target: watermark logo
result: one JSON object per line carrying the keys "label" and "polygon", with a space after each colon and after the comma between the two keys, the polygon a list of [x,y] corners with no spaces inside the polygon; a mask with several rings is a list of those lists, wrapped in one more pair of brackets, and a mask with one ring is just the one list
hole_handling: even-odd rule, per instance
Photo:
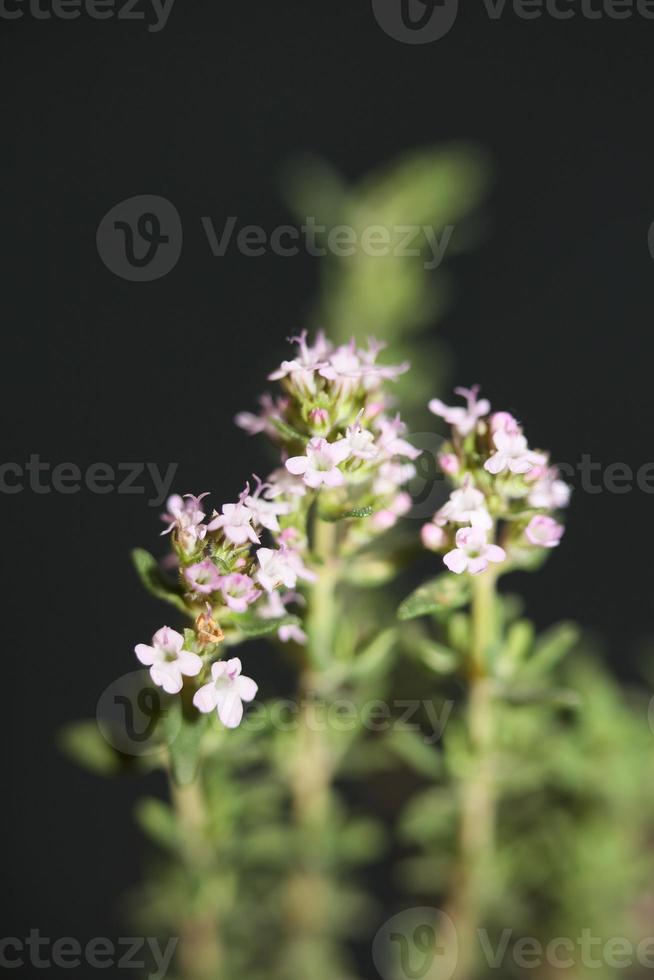
{"label": "watermark logo", "polygon": [[175,267],[181,254],[183,238],[182,224],[178,211],[171,202],[162,197],[154,195],[139,195],[125,200],[114,206],[102,219],[97,230],[96,241],[98,252],[105,265],[115,274],[124,279],[137,282],[152,281],[163,277]]}
{"label": "watermark logo", "polygon": [[410,44],[422,44],[434,42],[447,34],[454,25],[458,11],[458,0],[373,0],[372,4],[375,18],[385,33],[395,40]]}
{"label": "watermark logo", "polygon": [[62,20],[75,20],[82,16],[98,21],[115,18],[120,21],[147,23],[147,30],[151,33],[158,33],[165,27],[172,10],[175,0],[0,0],[0,18],[8,20],[16,20],[26,17],[40,21],[53,19]]}
{"label": "watermark logo", "polygon": [[[142,756],[154,753],[161,748],[161,727],[160,722],[170,707],[170,699],[153,685],[146,671],[138,670],[122,676],[107,687],[99,699],[96,711],[96,718],[99,729],[106,741],[121,754],[131,756]],[[176,714],[167,720],[167,742],[173,741],[181,727],[181,718]]]}
{"label": "watermark logo", "polygon": [[450,917],[442,911],[431,907],[417,907],[400,912],[385,922],[375,936],[372,946],[372,956],[375,967],[382,980],[450,980],[457,966],[458,954],[458,938],[456,929]]}

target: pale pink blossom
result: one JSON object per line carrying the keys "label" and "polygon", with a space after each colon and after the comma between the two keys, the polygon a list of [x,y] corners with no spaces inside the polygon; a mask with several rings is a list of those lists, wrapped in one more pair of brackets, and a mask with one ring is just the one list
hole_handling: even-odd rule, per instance
{"label": "pale pink blossom", "polygon": [[313,347],[307,344],[307,332],[303,331],[298,337],[291,338],[291,341],[297,344],[299,348],[299,353],[297,357],[288,361],[283,361],[280,367],[269,375],[269,380],[280,380],[289,376],[294,385],[304,391],[311,393],[316,391],[315,373],[325,368],[327,364],[327,358],[331,350],[331,346],[321,331],[317,336]]}
{"label": "pale pink blossom", "polygon": [[520,426],[514,416],[507,412],[501,411],[493,414],[490,419],[490,424],[491,432],[503,431],[511,434],[515,434],[521,431]]}
{"label": "pale pink blossom", "polygon": [[150,675],[154,684],[163,688],[168,694],[177,694],[183,687],[183,676],[197,676],[202,668],[202,659],[196,654],[183,649],[184,639],[182,635],[169,627],[165,626],[156,632],[152,639],[152,645],[138,644],[135,648],[136,656],[142,664],[150,668]]}
{"label": "pale pink blossom", "polygon": [[295,587],[299,577],[308,581],[315,581],[315,575],[305,567],[298,553],[288,548],[283,547],[279,549],[261,548],[257,550],[257,557],[260,567],[256,574],[257,582],[269,593],[281,584],[290,589]]}
{"label": "pale pink blossom", "polygon": [[370,461],[379,456],[380,450],[375,444],[375,438],[374,433],[369,430],[364,429],[358,422],[347,428],[345,439],[348,445],[351,457],[367,461]]}
{"label": "pale pink blossom", "polygon": [[185,553],[189,553],[195,550],[198,541],[203,540],[208,529],[202,522],[205,516],[201,503],[202,499],[209,494],[204,493],[196,497],[190,493],[182,497],[176,494],[169,497],[167,501],[167,512],[160,517],[168,525],[161,535],[166,535],[175,529],[178,542]]}
{"label": "pale pink blossom", "polygon": [[410,369],[410,362],[403,362],[398,365],[378,365],[376,361],[378,354],[387,346],[385,342],[379,341],[373,337],[368,337],[368,350],[363,349],[358,352],[364,368],[364,386],[368,391],[381,381],[394,381],[401,375]]}
{"label": "pale pink blossom", "polygon": [[222,530],[227,540],[236,545],[242,545],[249,541],[253,543],[259,543],[260,539],[252,526],[252,522],[255,517],[253,511],[246,506],[245,501],[249,494],[249,486],[240,495],[238,503],[223,504],[221,516],[215,512],[208,526],[208,531]]}
{"label": "pale pink blossom", "polygon": [[529,505],[535,508],[554,510],[568,506],[571,494],[571,488],[559,478],[557,467],[535,466],[528,474],[526,478],[532,485],[527,498]]}
{"label": "pale pink blossom", "polygon": [[421,529],[421,538],[423,545],[427,550],[434,551],[438,551],[442,549],[447,540],[447,534],[442,528],[433,523],[427,523]]}
{"label": "pale pink blossom", "polygon": [[495,563],[504,561],[506,554],[503,548],[488,542],[486,531],[478,527],[468,527],[458,529],[455,539],[456,548],[446,553],[443,559],[444,563],[449,570],[457,574],[467,571],[471,574],[477,574],[484,571],[488,567],[489,561]]}
{"label": "pale pink blossom", "polygon": [[387,507],[375,513],[371,519],[372,524],[377,530],[382,531],[390,529],[397,523],[398,518],[405,515],[411,509],[413,502],[409,494],[405,492],[400,492],[394,498]]}
{"label": "pale pink blossom", "polygon": [[531,544],[547,548],[552,548],[558,546],[564,531],[564,527],[552,518],[545,515],[536,515],[531,520],[525,530],[526,537]]}
{"label": "pale pink blossom", "polygon": [[291,497],[298,498],[302,497],[306,495],[307,489],[302,477],[292,475],[284,466],[273,471],[267,478],[266,482],[268,489],[265,491],[266,497],[273,500],[283,495],[287,495]]}
{"label": "pale pink blossom", "polygon": [[342,439],[330,444],[324,438],[314,437],[309,442],[305,456],[290,457],[285,464],[288,471],[294,475],[302,477],[306,485],[313,489],[321,486],[334,487],[342,485],[345,481],[344,475],[337,467],[350,456],[351,449],[346,439]]}
{"label": "pale pink blossom", "polygon": [[319,368],[319,375],[333,383],[337,390],[343,394],[351,391],[361,380],[365,372],[365,368],[357,352],[354,340],[348,344],[339,347],[330,354],[328,362]]}
{"label": "pale pink blossom", "polygon": [[484,468],[493,475],[497,475],[507,469],[514,474],[526,474],[536,465],[541,465],[545,460],[544,456],[529,449],[525,436],[520,432],[510,432],[500,428],[492,437],[496,452],[484,462]]}
{"label": "pale pink blossom", "polygon": [[[266,601],[258,607],[259,617],[266,619],[277,619],[283,617],[286,613],[286,605],[292,602],[304,603],[303,596],[289,591],[283,595],[277,590],[267,594]],[[303,630],[296,624],[285,624],[278,629],[277,634],[280,641],[286,643],[292,641],[302,646],[306,643],[307,637]]]}
{"label": "pale pink blossom", "polygon": [[466,476],[461,487],[451,492],[449,500],[439,510],[435,516],[434,523],[441,526],[448,522],[471,525],[486,530],[492,527],[493,521],[487,509],[484,494],[473,486],[471,476]]}
{"label": "pale pink blossom", "polygon": [[383,496],[394,493],[402,486],[410,481],[416,474],[416,469],[413,463],[403,463],[396,460],[389,460],[380,466],[373,485],[373,490],[376,495]]}
{"label": "pale pink blossom", "polygon": [[459,387],[454,391],[466,399],[466,407],[451,407],[446,405],[439,399],[432,399],[428,406],[430,411],[434,414],[441,417],[458,431],[461,436],[467,436],[476,426],[479,419],[490,411],[490,402],[486,399],[477,400],[479,386],[474,386],[470,389]]}
{"label": "pale pink blossom", "polygon": [[442,453],[438,455],[438,462],[442,471],[447,475],[456,475],[460,468],[460,463],[458,457],[453,453]]}
{"label": "pale pink blossom", "polygon": [[184,574],[185,579],[194,591],[201,594],[209,594],[218,590],[221,583],[221,577],[219,571],[210,559],[206,559],[185,569]]}
{"label": "pale pink blossom", "polygon": [[[288,515],[292,509],[290,504],[285,502],[276,502],[265,499],[261,496],[262,492],[266,492],[271,489],[270,485],[264,483],[255,475],[257,486],[253,494],[247,494],[243,499],[246,508],[252,513],[254,522],[275,533],[280,531],[278,517]],[[249,484],[245,489],[249,491]]]}
{"label": "pale pink blossom", "polygon": [[221,723],[227,728],[233,729],[239,725],[243,716],[243,702],[251,702],[257,694],[258,686],[251,678],[242,675],[242,663],[237,657],[226,661],[218,661],[211,666],[211,681],[197,690],[192,701],[201,713],[207,713],[216,710]]}
{"label": "pale pink blossom", "polygon": [[291,623],[281,626],[278,631],[278,638],[284,643],[292,641],[301,646],[306,644],[307,640],[307,634],[296,624]]}
{"label": "pale pink blossom", "polygon": [[375,425],[379,433],[377,443],[380,449],[389,456],[401,456],[415,461],[423,452],[401,437],[406,433],[406,426],[398,414],[392,419],[382,416],[376,420]]}
{"label": "pale pink blossom", "polygon": [[221,578],[220,583],[220,590],[228,607],[236,613],[245,613],[249,605],[256,601],[262,593],[257,589],[253,580],[250,576],[239,573],[232,573]]}
{"label": "pale pink blossom", "polygon": [[278,436],[277,430],[271,420],[282,418],[288,403],[288,399],[273,400],[270,394],[265,393],[258,398],[262,409],[259,415],[249,412],[241,412],[236,415],[234,423],[250,435],[255,435],[263,432],[272,437]]}

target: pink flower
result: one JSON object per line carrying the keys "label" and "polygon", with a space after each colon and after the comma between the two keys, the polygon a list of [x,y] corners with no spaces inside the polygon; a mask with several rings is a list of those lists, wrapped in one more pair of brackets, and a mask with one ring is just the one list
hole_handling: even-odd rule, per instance
{"label": "pink flower", "polygon": [[269,380],[280,380],[288,376],[296,387],[311,394],[316,391],[315,374],[317,370],[321,372],[327,363],[326,359],[330,352],[331,346],[321,331],[317,334],[315,345],[312,347],[307,344],[307,332],[303,331],[299,336],[290,340],[299,346],[299,356],[289,361],[283,361],[280,367],[269,375]]}
{"label": "pink flower", "polygon": [[518,422],[510,413],[501,411],[493,414],[490,419],[490,424],[491,432],[503,431],[512,434],[521,432]]}
{"label": "pink flower", "polygon": [[243,716],[243,702],[251,702],[257,694],[258,686],[251,678],[242,675],[242,663],[238,658],[215,662],[211,668],[212,681],[199,688],[192,701],[201,713],[207,713],[216,710],[221,723],[227,728],[233,729],[239,725]]}
{"label": "pink flower", "polygon": [[306,568],[297,552],[287,548],[273,549],[261,548],[256,552],[260,567],[256,575],[256,579],[266,592],[272,592],[278,585],[282,584],[287,588],[294,588],[299,577],[308,581],[315,581],[315,575]]}
{"label": "pink flower", "polygon": [[205,514],[200,505],[201,500],[209,494],[204,493],[196,497],[190,493],[183,497],[176,495],[170,496],[167,501],[167,512],[160,517],[168,526],[161,535],[169,534],[175,528],[177,535],[177,539],[182,549],[189,554],[194,550],[199,540],[203,540],[207,531],[206,526],[202,524]]}
{"label": "pink flower", "polygon": [[421,530],[421,539],[424,547],[428,550],[436,552],[442,549],[447,540],[447,535],[444,530],[433,523],[426,523]]}
{"label": "pink flower", "polygon": [[376,458],[379,454],[380,450],[375,444],[375,440],[374,433],[363,428],[358,422],[353,425],[348,427],[346,431],[345,441],[349,448],[351,457],[358,459],[370,461]]}
{"label": "pink flower", "polygon": [[527,474],[533,466],[542,464],[546,459],[543,455],[529,450],[526,438],[520,431],[510,432],[504,429],[500,429],[493,434],[493,440],[496,451],[484,464],[484,468],[493,475],[497,475],[507,469],[514,474]]}
{"label": "pink flower", "polygon": [[261,496],[262,491],[270,491],[271,485],[263,483],[256,475],[257,487],[254,494],[245,496],[243,500],[246,507],[252,513],[254,521],[272,532],[279,532],[280,528],[277,517],[289,514],[292,508],[289,503],[276,503]]}
{"label": "pink flower", "polygon": [[237,573],[232,573],[221,578],[219,587],[229,608],[238,613],[244,613],[250,604],[254,603],[262,594],[260,590],[256,588],[253,579],[248,575]]}
{"label": "pink flower", "polygon": [[332,382],[341,393],[349,392],[360,382],[365,372],[365,368],[358,355],[354,341],[352,341],[347,345],[340,346],[330,354],[328,363],[320,367],[319,374],[324,378]]}
{"label": "pink flower", "polygon": [[409,494],[405,492],[398,493],[387,507],[375,513],[371,518],[372,524],[378,531],[384,531],[393,527],[397,522],[398,518],[405,515],[411,509],[413,502]]}
{"label": "pink flower", "polygon": [[287,624],[280,627],[278,631],[278,636],[281,642],[285,643],[292,641],[299,645],[304,645],[307,641],[307,635],[297,624]]}
{"label": "pink flower", "polygon": [[306,456],[292,457],[286,461],[286,468],[293,475],[302,476],[305,484],[314,489],[322,485],[334,487],[344,484],[344,475],[338,468],[339,464],[349,457],[351,451],[347,440],[343,439],[330,444],[323,438],[316,437],[311,439],[307,447]]}
{"label": "pink flower", "polygon": [[387,462],[383,463],[379,470],[373,486],[374,493],[381,496],[397,492],[399,488],[410,481],[416,474],[416,469],[413,463],[404,463],[394,460],[390,460]]}
{"label": "pink flower", "polygon": [[406,433],[406,425],[397,414],[393,420],[383,415],[377,419],[375,425],[379,432],[377,443],[380,449],[389,456],[402,456],[414,461],[420,456],[422,451],[400,436]]}
{"label": "pink flower", "polygon": [[443,472],[447,475],[453,475],[457,474],[460,468],[460,463],[458,457],[452,453],[442,453],[438,455],[438,462]]}
{"label": "pink flower", "polygon": [[227,540],[236,545],[242,545],[249,541],[253,543],[259,543],[260,539],[251,525],[254,515],[253,511],[245,505],[245,501],[249,494],[249,487],[245,488],[239,499],[238,503],[222,505],[222,516],[215,513],[207,528],[210,532],[221,528]]}
{"label": "pink flower", "polygon": [[543,547],[550,548],[558,546],[564,531],[564,527],[549,516],[541,515],[537,515],[532,518],[525,530],[525,534],[531,544]]}
{"label": "pink flower", "polygon": [[184,570],[184,576],[193,590],[201,594],[209,594],[218,590],[221,584],[221,577],[216,567],[210,559],[206,559],[189,567]]}
{"label": "pink flower", "polygon": [[267,484],[269,488],[266,492],[268,499],[275,499],[280,496],[285,495],[298,498],[305,496],[307,491],[302,477],[293,476],[286,468],[279,468],[272,472],[267,478]]}
{"label": "pink flower", "polygon": [[183,686],[183,676],[197,676],[202,668],[202,660],[198,655],[183,649],[184,637],[174,630],[164,626],[156,632],[152,639],[152,646],[138,644],[135,648],[136,656],[142,664],[149,667],[152,681],[170,694],[177,694]]}
{"label": "pink flower", "polygon": [[432,399],[429,403],[429,409],[432,413],[441,417],[458,431],[460,435],[464,437],[473,431],[479,419],[490,411],[490,402],[486,399],[477,400],[479,385],[469,389],[456,387],[455,392],[465,398],[467,403],[466,407],[447,407],[440,399]]}
{"label": "pink flower", "polygon": [[534,482],[527,499],[529,503],[533,508],[554,510],[562,508],[568,505],[571,493],[570,487],[564,482],[558,478],[558,471],[556,467],[548,467],[541,465],[533,468],[526,477],[527,481]]}
{"label": "pink flower", "polygon": [[281,419],[288,404],[288,399],[279,399],[275,402],[269,394],[265,393],[258,399],[261,406],[261,413],[257,415],[249,412],[241,412],[236,415],[235,424],[241,428],[250,435],[254,435],[264,432],[268,435],[274,437],[278,434],[276,429],[270,420]]}
{"label": "pink flower", "polygon": [[471,574],[477,574],[485,570],[490,562],[502,562],[506,557],[505,551],[497,545],[488,543],[486,531],[480,528],[471,527],[458,529],[455,540],[456,548],[445,554],[443,561],[447,568],[456,574],[460,574],[467,570]]}
{"label": "pink flower", "polygon": [[448,501],[435,515],[434,522],[440,526],[448,522],[467,524],[487,530],[492,527],[492,519],[486,507],[486,501],[483,493],[474,487],[470,476],[466,476],[462,486],[452,492]]}

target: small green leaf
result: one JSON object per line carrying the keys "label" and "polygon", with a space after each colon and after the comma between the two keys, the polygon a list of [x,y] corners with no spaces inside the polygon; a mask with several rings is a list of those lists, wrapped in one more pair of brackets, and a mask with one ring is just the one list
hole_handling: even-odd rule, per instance
{"label": "small green leaf", "polygon": [[308,438],[286,422],[278,418],[270,417],[269,421],[273,426],[285,439],[296,442],[297,441],[306,442]]}
{"label": "small green leaf", "polygon": [[541,635],[536,641],[531,659],[524,666],[522,674],[531,676],[543,674],[550,670],[562,659],[566,656],[579,640],[579,629],[574,623],[564,622],[554,626]]}
{"label": "small green leaf", "polygon": [[391,661],[394,648],[397,637],[397,629],[389,628],[380,633],[355,659],[349,672],[349,676],[354,679],[370,678],[382,674]]}
{"label": "small green leaf", "polygon": [[459,608],[467,604],[470,598],[470,587],[466,578],[447,573],[440,576],[422,585],[409,596],[399,607],[398,616],[401,620],[406,620],[429,614],[444,614],[451,610]]}
{"label": "small green leaf", "polygon": [[293,615],[287,615],[271,619],[265,619],[249,612],[235,615],[231,618],[231,623],[243,636],[248,638],[264,636],[277,631],[280,627],[288,625],[300,626],[300,621],[298,617]]}
{"label": "small green leaf", "polygon": [[393,579],[396,575],[398,570],[394,562],[381,559],[368,558],[354,561],[347,567],[344,577],[346,581],[359,587],[377,587],[385,584]]}
{"label": "small green leaf", "polygon": [[58,738],[60,747],[67,756],[84,768],[101,775],[115,775],[121,768],[119,755],[103,736],[95,721],[83,721],[69,724],[59,732]]}
{"label": "small green leaf", "polygon": [[454,672],[460,664],[461,658],[457,652],[444,645],[426,637],[417,638],[413,651],[418,659],[430,670],[439,674],[448,674]]}
{"label": "small green leaf", "polygon": [[348,519],[363,519],[371,516],[374,512],[374,508],[370,506],[346,510],[321,512],[319,515],[322,520],[332,523]]}
{"label": "small green leaf", "polygon": [[166,849],[175,851],[179,849],[182,839],[173,809],[159,799],[148,797],[138,801],[135,810],[135,818],[141,829],[156,843]]}
{"label": "small green leaf", "polygon": [[143,585],[150,594],[171,604],[188,615],[189,611],[184,601],[182,591],[174,582],[167,578],[161,570],[155,558],[150,553],[143,549],[137,548],[132,551],[131,555],[134,566]]}
{"label": "small green leaf", "polygon": [[443,756],[434,746],[427,743],[419,732],[404,728],[394,727],[388,738],[389,747],[401,760],[409,765],[419,774],[431,778],[436,778],[442,774],[443,766]]}

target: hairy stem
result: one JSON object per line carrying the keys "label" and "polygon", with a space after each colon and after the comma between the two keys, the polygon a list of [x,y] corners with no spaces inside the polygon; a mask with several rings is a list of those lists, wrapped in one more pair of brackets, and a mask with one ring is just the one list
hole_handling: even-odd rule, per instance
{"label": "hairy stem", "polygon": [[[222,960],[219,938],[219,926],[215,911],[209,908],[195,911],[191,905],[179,919],[179,943],[177,953],[180,976],[185,980],[219,980]],[[200,779],[197,775],[193,782],[185,785],[176,784],[171,778],[171,795],[184,843],[184,861],[189,877],[193,883],[205,877],[211,861],[211,847],[206,836],[206,807]]]}

